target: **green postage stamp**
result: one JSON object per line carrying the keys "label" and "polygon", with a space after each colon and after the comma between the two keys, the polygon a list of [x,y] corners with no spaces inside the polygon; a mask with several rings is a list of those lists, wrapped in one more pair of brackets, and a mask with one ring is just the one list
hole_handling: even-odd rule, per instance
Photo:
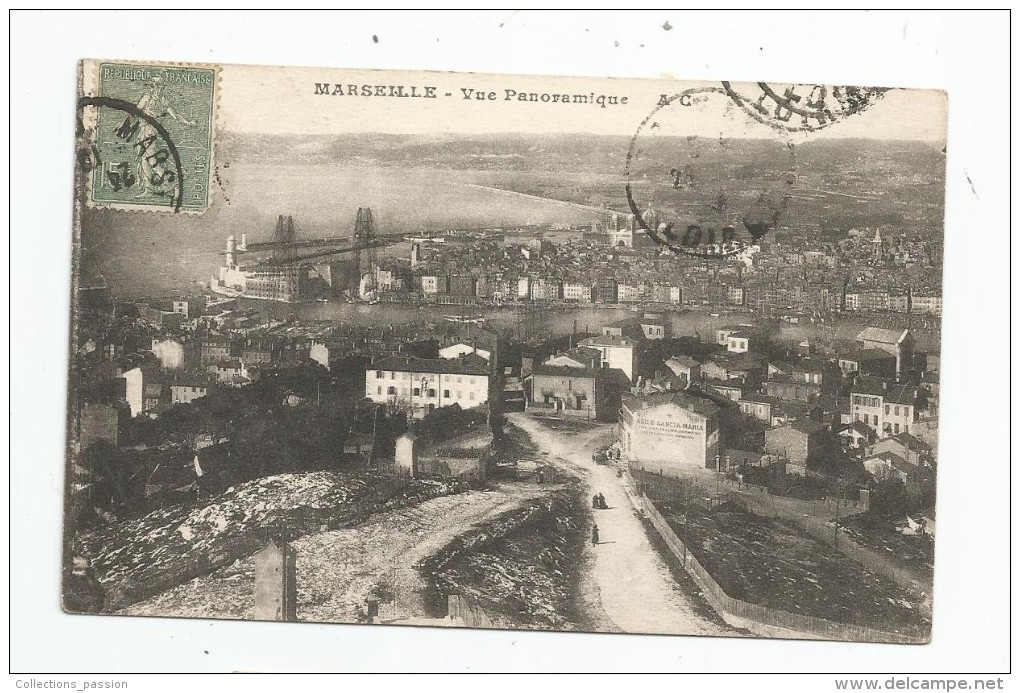
{"label": "green postage stamp", "polygon": [[84,61],[82,67],[84,87],[81,104],[88,165],[87,202],[90,206],[128,210],[202,213],[209,205],[213,157],[217,92],[217,69],[212,66],[184,66]]}

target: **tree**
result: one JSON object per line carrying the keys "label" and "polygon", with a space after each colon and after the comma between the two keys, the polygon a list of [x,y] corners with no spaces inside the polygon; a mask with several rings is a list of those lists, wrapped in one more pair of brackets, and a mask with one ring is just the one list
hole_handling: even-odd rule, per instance
{"label": "tree", "polygon": [[899,478],[894,476],[888,476],[875,482],[871,492],[869,503],[869,514],[883,518],[888,518],[894,516],[902,516],[910,510],[910,503],[905,486]]}

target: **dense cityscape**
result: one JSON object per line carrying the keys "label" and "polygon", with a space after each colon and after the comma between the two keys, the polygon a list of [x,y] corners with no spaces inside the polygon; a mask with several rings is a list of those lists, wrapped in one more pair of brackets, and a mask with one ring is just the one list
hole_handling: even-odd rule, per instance
{"label": "dense cityscape", "polygon": [[[632,214],[602,213],[592,224],[453,230],[410,237],[378,231],[369,209],[359,209],[349,238],[301,239],[284,215],[269,240],[227,239],[224,265],[203,291],[128,302],[101,286],[82,288],[76,380],[68,605],[85,611],[398,623],[450,621],[444,596],[472,595],[469,623],[548,628],[597,628],[576,602],[586,521],[576,495],[598,475],[613,471],[614,499],[642,510],[646,532],[665,526],[667,562],[674,538],[697,559],[698,570],[682,565],[707,597],[707,613],[668,627],[816,637],[821,624],[834,622],[849,639],[925,640],[930,623],[938,398],[941,248],[931,233],[898,233],[893,227],[855,228],[842,232],[780,227],[745,259],[721,261],[677,254],[650,241]],[[476,554],[427,559],[416,598],[396,593],[389,574],[341,590],[346,602],[327,608],[300,591],[259,598],[258,561],[328,536],[342,526],[388,522],[387,512],[458,498],[442,530],[454,544],[479,528],[452,520],[463,512],[494,537]],[[370,313],[398,303],[412,311],[404,321],[301,320],[295,309],[307,303],[365,306]],[[510,512],[496,514],[473,494],[497,490],[533,512],[553,513],[570,531],[548,537]],[[543,568],[519,553],[522,536],[546,546],[557,558]],[[786,614],[778,622],[740,616],[749,604]],[[568,464],[589,463],[592,470],[578,477]],[[795,585],[821,590],[807,601]],[[161,539],[169,532],[181,546],[172,550]],[[297,583],[318,580],[315,567]],[[614,528],[596,512],[605,534]]]}

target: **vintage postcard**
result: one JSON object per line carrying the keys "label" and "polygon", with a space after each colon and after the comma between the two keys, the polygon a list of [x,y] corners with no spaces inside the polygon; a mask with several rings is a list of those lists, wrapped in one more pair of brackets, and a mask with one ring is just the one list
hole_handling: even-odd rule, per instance
{"label": "vintage postcard", "polygon": [[79,71],[63,605],[69,612],[118,615],[925,643],[931,636],[935,534],[947,101],[944,93],[879,86],[609,79],[82,60]]}

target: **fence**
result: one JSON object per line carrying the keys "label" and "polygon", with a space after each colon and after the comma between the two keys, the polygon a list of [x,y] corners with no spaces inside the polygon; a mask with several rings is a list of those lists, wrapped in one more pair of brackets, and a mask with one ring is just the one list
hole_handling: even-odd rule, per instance
{"label": "fence", "polygon": [[882,631],[860,625],[835,622],[820,618],[796,614],[758,604],[752,604],[729,596],[676,535],[648,497],[642,493],[638,500],[640,507],[685,570],[701,588],[710,604],[729,625],[746,628],[756,634],[768,637],[799,636],[814,639],[850,641],[905,643],[920,643],[927,641],[923,637]]}
{"label": "fence", "polygon": [[806,501],[769,495],[767,488],[732,482],[728,485],[743,492],[740,498],[752,512],[764,517],[776,517],[792,522],[817,540],[832,547],[868,570],[895,581],[898,585],[923,598],[922,609],[930,614],[931,604],[928,598],[930,587],[918,572],[898,564],[875,550],[862,546],[843,530],[837,528],[824,518],[805,513],[804,509],[827,510],[842,517],[867,510],[867,502],[829,498],[813,501]]}
{"label": "fence", "polygon": [[[930,580],[926,581],[918,571],[903,566],[874,550],[861,545],[842,529],[836,529],[826,518],[815,515],[821,510],[844,516],[867,510],[867,501],[827,498],[819,500],[804,500],[770,494],[768,488],[719,477],[719,491],[712,495],[718,500],[712,506],[734,498],[734,494],[723,492],[728,488],[740,493],[736,498],[746,505],[748,510],[761,517],[780,518],[793,523],[819,541],[833,548],[868,570],[892,580],[921,599],[921,608],[928,616],[931,612]],[[698,487],[698,483],[638,472],[633,474],[643,495],[659,500],[672,499],[674,494],[691,496],[688,501],[712,509],[703,503],[698,503],[697,494],[705,495],[706,489]]]}
{"label": "fence", "polygon": [[[795,498],[791,496],[779,496],[782,498],[799,503],[809,505],[815,509],[828,509],[834,511],[839,508],[855,512],[863,512],[868,510],[868,502],[860,499],[836,498],[827,496],[820,499],[809,499]],[[745,492],[765,496],[772,495],[768,487],[752,484],[734,479],[724,477],[721,482],[725,486]]]}

